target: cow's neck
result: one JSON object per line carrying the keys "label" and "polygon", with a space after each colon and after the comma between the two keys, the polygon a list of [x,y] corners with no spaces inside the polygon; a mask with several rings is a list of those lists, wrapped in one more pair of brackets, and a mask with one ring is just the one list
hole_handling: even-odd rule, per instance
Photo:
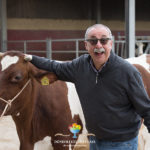
{"label": "cow's neck", "polygon": [[[44,91],[41,91],[42,89],[40,84],[34,79],[31,82],[31,83],[28,88],[28,94],[24,97],[28,96],[28,99],[22,97],[21,101],[24,102],[26,101],[26,105],[25,103],[24,106],[20,106],[23,107],[17,111],[15,115],[13,115],[13,118],[15,122],[16,126],[19,129],[17,130],[25,129],[26,132],[22,134],[27,134],[28,136],[30,132],[30,136],[34,135],[35,139],[40,140],[44,137],[45,137],[47,132],[44,130],[45,128],[45,124],[50,124],[50,122],[46,122],[47,118],[47,116],[44,116],[42,110],[41,112],[41,107],[44,107],[45,110],[46,111],[47,111],[45,107],[44,106],[46,105],[41,101],[48,101],[45,99],[40,99],[40,94]],[[51,132],[49,128],[49,133],[51,137],[52,135],[52,130]],[[40,133],[40,134],[36,131],[40,131],[38,130],[43,129]],[[17,113],[20,113],[19,117],[18,115],[17,117]],[[34,125],[34,129],[32,128]],[[36,125],[38,124],[39,126]],[[25,121],[22,121],[23,120]]]}
{"label": "cow's neck", "polygon": [[13,107],[14,109],[12,111],[12,116],[15,116],[17,118],[21,118],[23,117],[24,119],[29,117],[30,115],[31,113],[32,115],[33,103],[33,99],[32,101],[34,93],[32,83],[32,81],[31,81],[26,88],[18,97],[14,102],[15,107]]}

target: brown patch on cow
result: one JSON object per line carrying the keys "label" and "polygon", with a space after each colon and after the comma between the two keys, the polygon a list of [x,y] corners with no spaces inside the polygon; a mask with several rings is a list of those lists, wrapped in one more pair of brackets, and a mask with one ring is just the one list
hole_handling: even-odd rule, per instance
{"label": "brown patch on cow", "polygon": [[149,65],[150,63],[150,54],[146,54],[146,61]]}
{"label": "brown patch on cow", "polygon": [[32,78],[35,78],[41,85],[41,79],[45,76],[48,78],[50,83],[52,83],[58,80],[57,76],[54,74],[54,73],[43,70],[37,68],[29,62],[28,65],[29,72],[29,76]]}
{"label": "brown patch on cow", "polygon": [[149,72],[150,70],[150,54],[146,54],[146,61],[149,65]]}
{"label": "brown patch on cow", "polygon": [[[150,136],[149,138],[149,134],[144,124],[144,119],[142,119],[141,122],[141,127],[139,131],[138,140],[138,149],[142,150],[142,149],[147,147],[146,145],[148,144]],[[134,66],[138,69],[141,74],[143,80],[144,86],[146,90],[149,97],[150,97],[150,89],[149,91],[150,87],[150,73],[142,66],[138,64],[134,64]],[[149,60],[148,60],[147,61],[149,64],[150,62]],[[150,59],[149,54],[148,58],[149,57],[148,59]]]}
{"label": "brown patch on cow", "polygon": [[146,89],[147,93],[149,96],[150,98],[150,89],[149,91],[150,87],[150,83],[149,85],[150,81],[150,73],[142,66],[138,64],[133,64],[138,70],[141,74],[144,85],[145,89]]}

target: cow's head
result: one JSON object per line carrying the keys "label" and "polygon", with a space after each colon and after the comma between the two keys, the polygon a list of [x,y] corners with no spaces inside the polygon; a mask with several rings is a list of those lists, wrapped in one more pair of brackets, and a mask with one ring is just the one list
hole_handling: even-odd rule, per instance
{"label": "cow's head", "polygon": [[[20,94],[21,97],[25,96],[25,94],[28,94],[29,86],[31,87],[33,81],[35,81],[35,80],[41,83],[42,84],[48,84],[49,81],[51,83],[57,80],[57,78],[55,74],[42,70],[39,69],[34,66],[29,62],[25,60],[24,59],[24,54],[20,52],[13,51],[9,51],[5,53],[3,53],[0,57],[0,115],[1,115],[7,103],[7,101],[9,105],[10,100],[12,100],[23,88],[23,90]],[[8,105],[8,112],[13,112],[12,108],[10,109]],[[19,99],[19,95],[16,97],[17,101]],[[16,103],[14,102],[13,102],[12,105]]]}

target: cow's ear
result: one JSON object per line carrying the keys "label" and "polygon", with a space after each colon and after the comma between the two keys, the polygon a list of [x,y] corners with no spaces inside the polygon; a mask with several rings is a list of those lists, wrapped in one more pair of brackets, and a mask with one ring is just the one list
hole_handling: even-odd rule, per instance
{"label": "cow's ear", "polygon": [[52,72],[40,71],[42,72],[37,72],[39,73],[34,76],[37,81],[40,82],[41,85],[49,85],[54,82],[58,80],[57,76],[53,73]]}
{"label": "cow's ear", "polygon": [[48,85],[58,80],[57,76],[53,73],[51,72],[45,71],[37,68],[33,65],[31,63],[29,64],[30,70],[30,76],[32,76],[34,78],[43,85]]}

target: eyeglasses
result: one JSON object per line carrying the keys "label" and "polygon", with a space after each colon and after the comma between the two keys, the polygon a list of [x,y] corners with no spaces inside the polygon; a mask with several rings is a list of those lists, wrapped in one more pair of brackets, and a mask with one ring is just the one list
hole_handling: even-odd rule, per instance
{"label": "eyeglasses", "polygon": [[110,38],[103,38],[99,39],[86,39],[86,41],[90,42],[91,45],[96,45],[99,40],[102,45],[108,44],[107,43],[108,41],[112,39]]}

